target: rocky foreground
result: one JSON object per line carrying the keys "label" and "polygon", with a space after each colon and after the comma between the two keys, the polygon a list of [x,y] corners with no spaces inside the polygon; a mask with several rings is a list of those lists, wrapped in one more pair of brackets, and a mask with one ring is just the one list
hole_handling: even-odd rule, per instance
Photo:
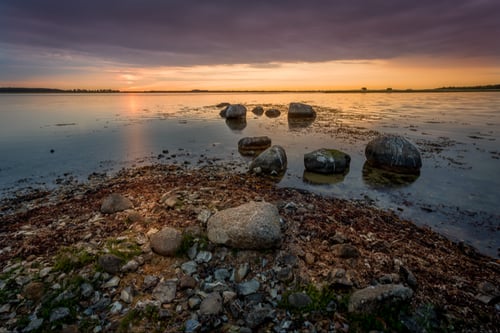
{"label": "rocky foreground", "polygon": [[[232,171],[229,166],[207,167],[194,170],[162,165],[123,171],[112,179],[102,179],[52,192],[37,192],[2,202],[0,222],[0,332],[359,332],[369,331],[446,332],[497,332],[500,319],[500,263],[461,243],[456,244],[433,232],[363,203],[323,197],[297,190],[279,188],[265,179]],[[260,205],[264,202],[271,204],[264,209],[277,213],[277,225],[256,235],[250,229],[250,238],[229,231],[227,238],[208,230],[224,216],[245,205]],[[259,249],[259,239],[264,239],[264,246]]]}

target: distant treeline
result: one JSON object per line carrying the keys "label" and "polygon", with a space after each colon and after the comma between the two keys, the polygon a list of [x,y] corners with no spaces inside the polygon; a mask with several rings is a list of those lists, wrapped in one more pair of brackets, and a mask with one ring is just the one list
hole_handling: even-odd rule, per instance
{"label": "distant treeline", "polygon": [[120,92],[119,90],[105,89],[71,89],[67,90],[48,88],[33,88],[11,87],[0,87],[0,93],[115,93]]}
{"label": "distant treeline", "polygon": [[456,87],[452,86],[446,87],[436,88],[439,90],[499,90],[500,88],[500,84],[495,84],[497,85],[488,85],[476,86]]}

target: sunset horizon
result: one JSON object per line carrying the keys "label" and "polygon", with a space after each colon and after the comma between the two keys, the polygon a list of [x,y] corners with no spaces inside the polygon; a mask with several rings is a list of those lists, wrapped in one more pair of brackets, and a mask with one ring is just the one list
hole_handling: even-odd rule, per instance
{"label": "sunset horizon", "polygon": [[261,2],[249,3],[219,1],[201,4],[194,1],[152,1],[140,4],[130,1],[99,3],[87,2],[68,5],[56,0],[43,2],[6,0],[0,3],[0,87],[47,87],[59,89],[113,89],[122,91],[179,90],[348,90],[366,87],[373,89],[426,89],[447,86],[472,86],[497,84],[500,80],[500,48],[494,40],[494,32],[500,30],[496,17],[500,5],[493,1],[470,2],[466,1],[371,3],[356,1],[348,4],[322,1],[313,4],[291,1],[284,7],[278,3]]}

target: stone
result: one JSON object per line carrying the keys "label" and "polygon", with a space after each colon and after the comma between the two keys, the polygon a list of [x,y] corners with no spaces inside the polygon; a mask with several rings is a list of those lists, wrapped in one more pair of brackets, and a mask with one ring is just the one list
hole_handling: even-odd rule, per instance
{"label": "stone", "polygon": [[201,299],[197,296],[193,296],[195,297],[190,297],[188,300],[188,307],[191,309],[197,308],[201,303]]}
{"label": "stone", "polygon": [[85,282],[80,285],[80,293],[83,298],[88,298],[92,296],[94,292],[94,290],[93,286],[89,283]]}
{"label": "stone", "polygon": [[214,243],[241,249],[265,249],[277,247],[281,245],[282,237],[278,210],[274,205],[264,202],[255,202],[251,201],[238,207],[226,209],[218,212],[211,217],[207,224],[207,231],[209,240]]}
{"label": "stone", "polygon": [[180,279],[179,283],[179,287],[182,289],[193,289],[196,287],[197,283],[196,279],[189,275],[183,275]]}
{"label": "stone", "polygon": [[212,258],[212,253],[208,251],[200,251],[196,256],[194,260],[195,262],[199,264],[202,263],[208,263]]}
{"label": "stone", "polygon": [[238,294],[241,295],[246,296],[254,293],[257,292],[260,287],[260,283],[257,280],[253,279],[246,282],[243,282],[236,285],[236,289]]}
{"label": "stone", "polygon": [[176,229],[170,227],[166,227],[161,230],[150,237],[151,243],[151,247],[154,252],[160,255],[167,256],[173,256],[179,248],[181,244],[182,240],[182,236],[181,232]]}
{"label": "stone", "polygon": [[120,300],[128,304],[132,303],[133,300],[132,289],[131,287],[127,287],[123,289],[120,294]]}
{"label": "stone", "polygon": [[339,257],[344,259],[357,258],[361,255],[358,249],[352,245],[348,244],[337,244],[332,247],[333,252]]}
{"label": "stone", "polygon": [[190,319],[185,322],[185,328],[184,332],[188,333],[192,333],[199,332],[202,326],[201,323],[194,319]]}
{"label": "stone", "polygon": [[177,289],[177,285],[176,281],[171,280],[167,280],[159,283],[158,284],[154,289],[152,294],[153,298],[157,300],[162,304],[168,303],[172,302],[175,298]]}
{"label": "stone", "polygon": [[254,308],[245,316],[245,322],[248,327],[252,329],[254,329],[261,325],[266,321],[274,318],[275,316],[275,312],[273,309],[265,307],[260,307],[258,306]]}
{"label": "stone", "polygon": [[276,109],[269,109],[265,111],[265,115],[270,118],[276,118],[280,116],[281,114],[282,113],[278,110]]}
{"label": "stone", "polygon": [[419,174],[422,165],[422,161],[420,153],[416,146],[402,136],[385,134],[374,139],[368,143],[365,149],[365,154],[367,161],[371,166],[384,169],[398,173]]}
{"label": "stone", "polygon": [[233,271],[234,275],[233,281],[238,283],[244,280],[244,279],[248,273],[249,269],[249,265],[247,262],[239,265],[238,269]]}
{"label": "stone", "polygon": [[125,265],[121,267],[121,271],[124,272],[133,272],[137,271],[138,267],[139,267],[139,263],[135,260],[129,260]]}
{"label": "stone", "polygon": [[117,314],[121,312],[123,308],[123,306],[120,302],[116,301],[113,304],[112,302],[109,312],[112,314]]}
{"label": "stone", "polygon": [[38,330],[42,325],[44,320],[43,318],[35,318],[33,319],[32,319],[28,325],[28,326],[23,329],[23,332],[30,332]]}
{"label": "stone", "polygon": [[204,209],[198,214],[197,219],[198,221],[204,225],[205,225],[212,214],[210,210],[206,209]]}
{"label": "stone", "polygon": [[223,309],[223,302],[222,298],[218,292],[214,292],[209,294],[208,294],[206,298],[202,300],[201,304],[200,305],[200,315],[216,315],[221,313]]}
{"label": "stone", "polygon": [[122,195],[117,193],[113,193],[106,197],[103,201],[100,209],[102,213],[106,214],[110,214],[122,211],[133,208],[133,203],[127,198]]}
{"label": "stone", "polygon": [[260,136],[258,137],[244,137],[238,141],[238,150],[240,154],[245,155],[252,156],[257,154],[262,151],[263,151],[271,146],[271,139],[267,136]]}
{"label": "stone", "polygon": [[114,276],[110,279],[105,283],[104,282],[103,288],[114,288],[118,286],[120,282],[120,278],[118,276]]}
{"label": "stone", "polygon": [[181,268],[184,273],[188,275],[191,275],[197,272],[197,263],[194,261],[189,261],[182,264],[181,263]]}
{"label": "stone", "polygon": [[348,311],[352,313],[373,313],[379,309],[382,305],[395,305],[409,302],[413,295],[413,290],[400,284],[384,284],[382,285],[371,286],[354,292],[349,299],[348,307]]}
{"label": "stone", "polygon": [[288,296],[288,302],[291,307],[298,308],[304,308],[312,304],[312,300],[307,294],[300,292],[295,292],[297,293],[293,293]]}
{"label": "stone", "polygon": [[170,195],[162,199],[164,205],[169,208],[175,208],[179,203],[179,199],[177,195]]}
{"label": "stone", "polygon": [[224,304],[226,304],[232,301],[237,297],[237,293],[233,292],[235,291],[231,291],[227,290],[229,291],[224,291],[222,292],[223,300]]}
{"label": "stone", "polygon": [[304,259],[307,265],[313,265],[315,261],[315,257],[314,254],[313,254],[309,252],[308,251],[305,255]]}
{"label": "stone", "polygon": [[333,174],[344,173],[348,170],[350,165],[351,157],[347,154],[338,150],[322,148],[306,154],[304,156],[304,161],[305,169],[310,172],[318,173],[323,174]]}
{"label": "stone", "polygon": [[221,111],[221,116],[227,119],[236,119],[245,118],[247,110],[245,106],[241,104],[230,104],[225,110]]}
{"label": "stone", "polygon": [[231,275],[227,269],[223,268],[222,268],[214,271],[214,276],[215,280],[222,281],[224,281],[230,277]]}
{"label": "stone", "polygon": [[44,293],[45,288],[43,283],[41,282],[36,282],[32,281],[34,282],[29,282],[23,289],[23,296],[31,300],[37,301],[41,299]]}
{"label": "stone", "polygon": [[152,275],[148,275],[144,277],[142,288],[143,290],[147,290],[153,288],[157,285],[159,281],[159,277]]}
{"label": "stone", "polygon": [[258,155],[251,163],[249,167],[249,170],[257,174],[276,175],[282,174],[286,171],[287,165],[287,156],[285,150],[281,146],[275,145],[269,148],[268,148]]}
{"label": "stone", "polygon": [[306,104],[300,103],[290,103],[288,113],[288,118],[314,118],[316,117],[316,113],[311,106]]}
{"label": "stone", "polygon": [[70,309],[66,307],[60,307],[53,309],[50,315],[50,317],[49,321],[52,322],[62,319],[70,315]]}
{"label": "stone", "polygon": [[255,107],[250,111],[254,114],[258,116],[261,116],[264,112],[264,110],[262,106],[257,106]]}
{"label": "stone", "polygon": [[123,264],[123,259],[115,255],[111,254],[104,254],[98,258],[98,263],[101,268],[106,272],[110,274],[114,274],[119,273]]}

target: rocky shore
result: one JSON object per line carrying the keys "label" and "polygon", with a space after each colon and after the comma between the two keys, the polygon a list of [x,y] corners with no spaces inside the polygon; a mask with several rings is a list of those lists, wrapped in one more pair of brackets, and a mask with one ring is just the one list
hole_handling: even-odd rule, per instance
{"label": "rocky shore", "polygon": [[[400,219],[395,214],[377,209],[362,202],[353,202],[320,196],[299,190],[276,187],[272,181],[246,173],[235,172],[229,164],[188,169],[173,165],[157,165],[122,171],[113,178],[96,178],[83,185],[64,187],[52,192],[35,192],[25,196],[3,201],[0,207],[0,332],[357,332],[379,331],[428,332],[497,332],[500,319],[500,263],[461,243],[454,243],[430,230]],[[220,214],[233,214],[235,209],[263,203],[274,217],[273,227],[250,241],[244,237],[237,241],[224,243],[206,229],[222,225]],[[262,237],[266,240],[265,247],[256,245]]]}

